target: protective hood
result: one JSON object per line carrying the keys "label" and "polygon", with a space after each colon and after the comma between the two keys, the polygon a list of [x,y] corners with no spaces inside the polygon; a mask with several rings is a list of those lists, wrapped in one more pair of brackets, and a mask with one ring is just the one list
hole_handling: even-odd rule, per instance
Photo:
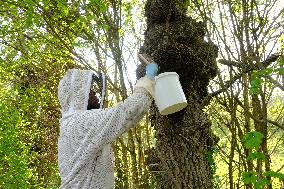
{"label": "protective hood", "polygon": [[[72,70],[68,70],[64,76],[60,81],[58,89],[58,98],[61,106],[62,116],[67,116],[72,114],[77,111],[87,110],[87,108],[92,79],[94,72],[93,72],[89,70],[85,70],[71,69]],[[100,92],[104,95],[105,87],[103,87],[103,91]],[[102,107],[102,102],[101,104],[101,109]],[[104,82],[102,82],[104,85],[105,86]],[[104,77],[103,80],[105,80]]]}

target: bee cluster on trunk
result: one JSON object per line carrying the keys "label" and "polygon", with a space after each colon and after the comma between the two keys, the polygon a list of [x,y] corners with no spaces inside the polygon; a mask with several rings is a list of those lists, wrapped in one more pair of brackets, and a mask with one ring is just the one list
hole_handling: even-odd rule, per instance
{"label": "bee cluster on trunk", "polygon": [[[179,112],[165,116],[161,116],[158,111],[157,107],[153,104],[150,111],[151,126],[155,127],[157,143],[155,148],[150,150],[148,158],[149,169],[153,171],[155,175],[159,174],[159,184],[158,188],[211,188],[210,174],[210,166],[207,161],[206,156],[207,152],[214,146],[214,137],[210,131],[210,122],[200,106],[201,101],[208,95],[207,87],[210,80],[214,78],[217,74],[217,66],[216,59],[218,55],[218,47],[211,42],[205,41],[206,32],[204,23],[196,21],[186,14],[186,0],[147,0],[145,7],[145,13],[147,21],[147,29],[145,32],[145,41],[139,53],[145,53],[151,56],[155,62],[159,65],[159,73],[168,72],[175,72],[179,75],[181,84],[188,102],[188,107]],[[142,62],[138,67],[136,73],[137,79],[145,74],[145,66]],[[191,175],[196,174],[196,176]]]}

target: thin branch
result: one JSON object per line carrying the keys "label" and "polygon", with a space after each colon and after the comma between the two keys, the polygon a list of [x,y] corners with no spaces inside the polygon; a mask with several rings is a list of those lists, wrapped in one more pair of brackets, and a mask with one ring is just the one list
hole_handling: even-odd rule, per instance
{"label": "thin branch", "polygon": [[266,78],[272,83],[276,86],[279,87],[283,92],[284,90],[284,86],[278,82],[278,81],[274,79],[270,76],[269,75],[267,76],[262,76]]}
{"label": "thin branch", "polygon": [[284,167],[284,163],[283,165],[275,172],[280,172]]}
{"label": "thin branch", "polygon": [[[273,54],[264,61],[259,64],[255,64],[252,66],[246,66],[246,69],[245,69],[241,72],[240,73],[235,75],[232,79],[229,80],[224,82],[224,85],[222,85],[222,88],[216,91],[211,93],[203,100],[202,105],[203,106],[207,105],[212,98],[224,92],[231,86],[239,79],[245,74],[255,70],[259,70],[264,69],[270,65],[271,63],[276,61],[281,55],[282,54]],[[281,85],[281,84],[276,81],[272,78],[269,78],[274,84]],[[238,63],[238,65],[245,65],[242,63]],[[283,87],[282,85],[280,89],[284,88]]]}
{"label": "thin branch", "polygon": [[253,115],[252,114],[250,111],[245,108],[241,101],[237,98],[234,99],[237,101],[237,102],[250,117],[254,120],[258,122],[262,122],[260,123],[266,122],[270,123],[274,125],[279,128],[284,130],[284,124],[279,124],[278,122],[266,119],[258,120],[260,119],[258,119]]}

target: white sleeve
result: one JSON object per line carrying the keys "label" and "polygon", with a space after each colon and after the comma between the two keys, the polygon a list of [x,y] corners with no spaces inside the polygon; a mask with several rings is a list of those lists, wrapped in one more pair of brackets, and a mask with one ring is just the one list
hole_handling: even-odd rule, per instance
{"label": "white sleeve", "polygon": [[139,79],[135,87],[133,94],[131,95],[123,102],[118,103],[115,107],[104,110],[102,110],[102,114],[98,117],[98,115],[92,116],[92,111],[87,112],[88,116],[86,116],[86,120],[83,121],[83,124],[88,124],[86,125],[77,126],[81,129],[87,128],[88,129],[80,133],[92,133],[84,137],[90,137],[88,141],[90,141],[100,148],[104,145],[113,141],[118,137],[129,129],[137,124],[143,117],[148,110],[151,104],[153,99],[151,94],[153,94],[154,82],[148,78],[144,77],[144,78]]}
{"label": "white sleeve", "polygon": [[136,85],[133,94],[128,97],[124,102],[121,102],[114,107],[108,110],[106,114],[106,122],[101,124],[103,124],[96,137],[101,138],[101,144],[103,145],[110,142],[114,140],[129,129],[137,124],[143,117],[148,110],[150,106],[153,99],[152,97],[154,85],[154,82],[149,79],[145,77],[139,80]]}

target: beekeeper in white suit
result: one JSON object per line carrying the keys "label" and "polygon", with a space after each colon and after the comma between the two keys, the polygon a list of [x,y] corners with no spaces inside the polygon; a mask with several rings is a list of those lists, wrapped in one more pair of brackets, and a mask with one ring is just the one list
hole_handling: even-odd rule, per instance
{"label": "beekeeper in white suit", "polygon": [[154,78],[157,73],[157,65],[145,54],[137,56],[146,63],[146,76],[139,79],[136,84],[133,94],[124,101],[119,103],[115,107],[103,109],[105,86],[105,80],[103,75],[96,76],[92,71],[72,69],[67,72],[60,82],[58,89],[58,96],[62,111],[62,117],[60,120],[60,135],[58,141],[58,159],[61,182],[60,189],[82,189],[114,189],[114,181],[113,154],[111,144],[114,140],[129,129],[137,124],[149,108],[153,98]]}

